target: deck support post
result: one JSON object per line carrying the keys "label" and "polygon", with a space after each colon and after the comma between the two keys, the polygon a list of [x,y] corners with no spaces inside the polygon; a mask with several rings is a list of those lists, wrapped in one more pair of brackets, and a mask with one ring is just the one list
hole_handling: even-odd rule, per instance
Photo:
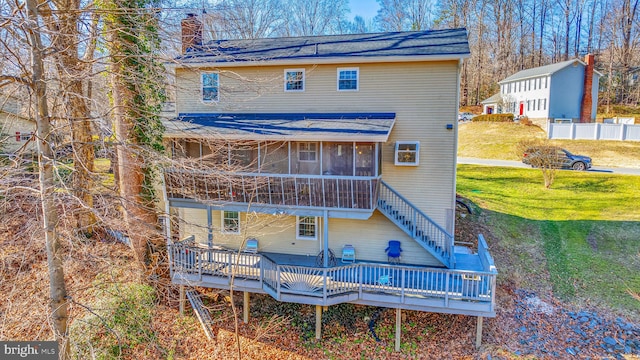
{"label": "deck support post", "polygon": [[245,324],[248,323],[249,319],[250,301],[250,293],[246,291],[244,291],[243,296],[243,321]]}
{"label": "deck support post", "polygon": [[329,260],[328,258],[329,244],[328,231],[329,233],[328,218],[328,210],[324,210],[323,215],[323,238],[324,242],[323,247],[323,267],[327,268],[329,266],[328,264]]}
{"label": "deck support post", "polygon": [[315,336],[317,340],[321,340],[321,335],[322,315],[322,306],[318,305],[316,305],[316,321]]}
{"label": "deck support post", "polygon": [[477,318],[476,337],[476,344],[475,342],[476,349],[480,348],[481,347],[482,339],[482,334],[483,318],[482,316],[478,316]]}
{"label": "deck support post", "polygon": [[179,309],[180,315],[184,315],[186,298],[185,291],[185,287],[184,285],[180,285],[179,288]]}
{"label": "deck support post", "polygon": [[401,312],[401,308],[396,308],[396,315],[395,336],[395,351],[398,352],[400,351],[401,339],[401,325],[402,319]]}

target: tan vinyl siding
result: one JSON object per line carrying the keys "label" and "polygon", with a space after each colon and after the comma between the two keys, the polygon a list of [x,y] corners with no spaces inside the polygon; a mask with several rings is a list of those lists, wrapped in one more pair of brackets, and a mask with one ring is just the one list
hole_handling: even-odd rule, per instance
{"label": "tan vinyl siding", "polygon": [[[178,89],[176,99],[177,113],[216,113],[233,112],[256,113],[281,113],[396,112],[396,122],[387,143],[381,144],[383,153],[382,170],[383,180],[443,227],[450,229],[455,199],[455,148],[457,141],[457,61],[359,64],[359,91],[337,91],[337,69],[343,65],[312,65],[289,67],[275,66],[217,69],[208,68],[203,70],[220,70],[220,102],[207,104],[201,102],[199,70],[177,69]],[[358,258],[374,261],[387,261],[384,251],[390,239],[401,240],[403,248],[403,263],[438,265],[435,259],[377,211],[369,220],[329,219],[329,245],[339,257],[343,244],[354,244]],[[265,224],[270,221],[279,225],[256,225],[244,235],[219,235],[220,217],[219,212],[213,212],[214,243],[237,248],[243,237],[257,237],[260,242],[260,250],[298,254],[318,254],[322,245],[322,219],[318,222],[319,228],[318,241],[295,240],[295,217],[283,217],[263,216],[258,223]],[[395,166],[395,142],[399,141],[420,141],[419,166]],[[305,92],[284,92],[284,70],[289,68],[305,68]],[[206,223],[206,211],[197,217]],[[447,123],[454,125],[452,130],[446,130]],[[206,230],[201,238],[206,242]],[[247,223],[243,214],[243,227]]]}
{"label": "tan vinyl siding", "polygon": [[[285,92],[283,88],[284,70],[290,67],[274,66],[220,69],[220,103],[205,104],[201,100],[199,70],[177,69],[178,82],[181,86],[177,94],[177,109],[178,113],[261,112],[279,113],[295,112],[396,112],[397,120],[388,142],[383,145],[383,179],[437,222],[444,227],[447,222],[447,209],[453,209],[455,194],[455,159],[457,99],[457,61],[426,62],[359,64],[359,91],[341,92],[336,89],[336,70],[342,65],[295,66],[295,68],[305,68],[305,92]],[[416,167],[399,167],[394,165],[394,148],[396,140],[420,141],[420,164]],[[453,124],[454,130],[446,130],[446,124]]]}
{"label": "tan vinyl siding", "polygon": [[[377,211],[371,218],[366,220],[329,219],[329,246],[339,258],[344,244],[350,244],[354,246],[358,260],[387,262],[387,257],[385,251],[389,240],[400,240],[402,244],[402,263],[437,266],[441,265],[426,251]],[[322,218],[318,218],[318,240],[302,240],[296,239],[296,218],[292,216],[276,216],[261,214],[253,214],[241,213],[241,235],[224,234],[220,232],[221,222],[221,211],[212,211],[213,244],[235,249],[239,248],[244,238],[255,238],[259,240],[259,250],[265,252],[287,253],[291,254],[315,256],[322,249],[323,239],[323,231]],[[181,218],[188,219],[188,223],[183,223],[180,229],[180,239],[194,234],[197,242],[206,245],[208,237],[206,209],[180,209]]]}
{"label": "tan vinyl siding", "polygon": [[380,213],[377,210],[372,217],[366,221],[362,221],[343,219],[330,219],[329,224],[329,236],[330,246],[335,252],[337,256],[341,256],[342,247],[346,244],[350,244],[354,246],[357,260],[362,260],[386,262],[388,259],[385,252],[389,240],[400,240],[402,251],[401,263],[410,264],[416,264],[428,266],[440,266],[441,264],[436,260],[416,242],[410,238]]}

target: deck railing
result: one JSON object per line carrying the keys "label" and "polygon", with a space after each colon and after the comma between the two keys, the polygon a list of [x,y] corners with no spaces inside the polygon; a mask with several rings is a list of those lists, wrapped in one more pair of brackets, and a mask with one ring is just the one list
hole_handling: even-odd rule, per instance
{"label": "deck railing", "polygon": [[210,171],[190,171],[170,168],[164,170],[167,197],[175,199],[188,199],[223,202],[249,203],[284,206],[325,208],[332,209],[362,209],[373,210],[377,203],[377,188],[380,177],[314,175],[259,173],[226,173]]}
{"label": "deck railing", "polygon": [[230,281],[233,272],[234,278],[260,281],[260,287],[268,287],[279,301],[283,294],[293,294],[323,299],[323,304],[331,297],[343,294],[358,294],[361,299],[363,293],[370,293],[394,295],[404,301],[405,297],[423,297],[444,299],[445,307],[451,299],[475,302],[491,303],[493,308],[496,271],[467,271],[371,263],[358,263],[329,268],[324,268],[277,264],[265,255],[241,253],[234,251],[203,248],[187,244],[175,243],[169,245],[172,274],[190,275],[198,281],[202,281],[205,275],[226,278]]}

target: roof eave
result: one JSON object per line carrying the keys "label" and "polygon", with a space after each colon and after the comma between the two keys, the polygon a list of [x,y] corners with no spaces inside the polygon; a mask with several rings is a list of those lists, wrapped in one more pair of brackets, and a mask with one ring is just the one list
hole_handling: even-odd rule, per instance
{"label": "roof eave", "polygon": [[405,55],[389,56],[359,57],[355,56],[347,57],[340,56],[321,58],[308,57],[292,59],[263,60],[253,61],[222,62],[210,61],[204,61],[200,62],[194,61],[189,61],[180,63],[180,59],[168,66],[175,68],[214,67],[220,68],[227,67],[273,66],[288,66],[308,64],[313,64],[317,65],[324,64],[353,64],[376,63],[397,63],[427,61],[457,61],[461,59],[469,58],[470,53],[462,53],[460,54],[420,55],[403,56]]}
{"label": "roof eave", "polygon": [[[510,77],[507,78],[497,83],[501,84],[505,82],[509,82],[522,80],[540,77],[541,76],[546,76],[551,75],[571,65],[577,61],[578,62],[584,66],[588,65],[583,61],[579,59],[575,59],[571,60],[567,61],[566,60],[567,64],[552,71],[544,73],[542,73],[534,75],[519,77],[509,79]],[[594,72],[598,72],[596,71],[594,70]],[[553,65],[555,64],[550,64]]]}
{"label": "roof eave", "polygon": [[[383,143],[388,141],[389,134],[383,135],[364,135],[352,134],[340,136],[330,135],[316,135],[318,134],[303,135],[299,134],[295,135],[271,135],[249,134],[217,134],[221,139],[237,141],[315,141],[338,142],[379,142]],[[216,134],[203,134],[180,132],[164,132],[164,138],[197,139],[211,139]]]}

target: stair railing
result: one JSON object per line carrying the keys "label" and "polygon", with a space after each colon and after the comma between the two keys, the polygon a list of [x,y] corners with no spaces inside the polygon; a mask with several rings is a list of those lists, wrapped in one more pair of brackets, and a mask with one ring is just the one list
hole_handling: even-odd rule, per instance
{"label": "stair railing", "polygon": [[438,224],[385,182],[381,180],[380,183],[378,198],[378,209],[393,221],[409,235],[437,258],[445,263],[450,269],[455,264],[454,247],[454,237]]}

